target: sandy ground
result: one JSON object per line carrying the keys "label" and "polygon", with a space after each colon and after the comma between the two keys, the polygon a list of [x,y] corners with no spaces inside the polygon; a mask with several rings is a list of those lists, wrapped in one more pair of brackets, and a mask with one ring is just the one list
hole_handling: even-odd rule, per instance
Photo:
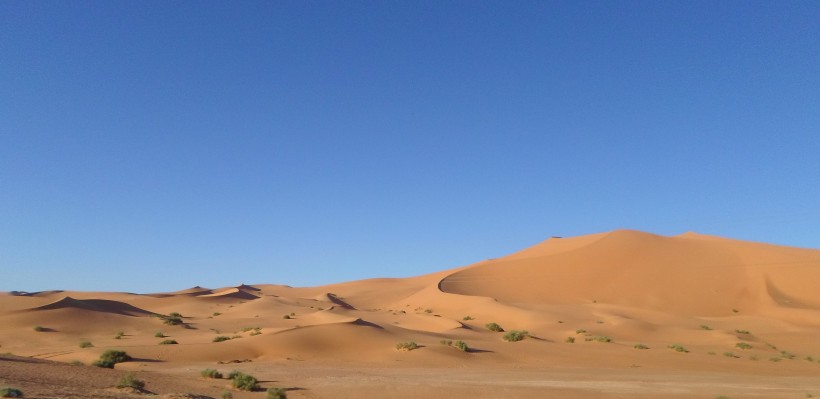
{"label": "sandy ground", "polygon": [[[170,293],[143,294],[63,291],[0,293],[0,354],[0,385],[20,388],[28,398],[94,398],[139,397],[155,394],[165,397],[220,397],[226,390],[236,398],[261,398],[265,391],[245,392],[231,388],[229,379],[213,380],[200,377],[202,369],[240,370],[258,377],[261,388],[284,387],[290,398],[601,398],[717,398],[802,398],[820,395],[820,330],[820,251],[746,242],[693,234],[665,237],[632,230],[550,240],[512,255],[452,270],[406,279],[373,279],[304,289],[278,285],[244,285],[212,289],[197,287]],[[106,349],[121,349],[135,358],[110,370],[89,366]],[[126,371],[146,381],[146,392],[131,392],[112,388]],[[505,342],[503,333],[486,329],[491,321],[508,330],[526,330],[529,334],[520,342]],[[181,325],[169,325],[164,321],[173,311],[182,314]],[[397,343],[415,341],[420,348],[410,351],[396,350]],[[470,348],[466,353],[440,341],[465,341]],[[163,340],[174,340],[178,344],[160,345]],[[686,351],[669,349],[676,344]]]}

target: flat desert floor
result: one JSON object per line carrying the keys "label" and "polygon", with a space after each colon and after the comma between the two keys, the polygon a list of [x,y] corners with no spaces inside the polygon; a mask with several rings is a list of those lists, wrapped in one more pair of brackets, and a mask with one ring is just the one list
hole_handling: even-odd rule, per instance
{"label": "flat desert floor", "polygon": [[[623,230],[571,238],[555,238],[511,255],[452,270],[411,278],[366,280],[309,288],[259,284],[211,289],[199,287],[168,293],[145,294],[66,291],[0,293],[0,386],[18,387],[28,398],[219,397],[229,391],[233,398],[264,398],[266,387],[286,388],[288,398],[712,398],[795,398],[820,397],[820,268],[820,251],[733,240],[689,233],[671,237]],[[204,379],[199,373],[210,367],[226,375],[235,369],[257,377],[261,389],[251,393],[232,388],[229,379]],[[90,366],[108,349],[125,350],[133,359],[109,369]],[[144,391],[114,388],[118,379],[127,372],[146,382]],[[522,331],[523,340],[511,343],[503,338],[511,331]],[[396,344],[414,341],[416,350],[398,350]],[[504,332],[488,330],[488,323],[496,323]],[[457,349],[456,342],[465,342],[468,348]]]}

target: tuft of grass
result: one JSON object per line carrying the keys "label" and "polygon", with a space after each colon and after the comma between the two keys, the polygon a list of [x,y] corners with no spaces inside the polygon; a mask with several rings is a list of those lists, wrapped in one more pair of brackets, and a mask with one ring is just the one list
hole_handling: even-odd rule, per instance
{"label": "tuft of grass", "polygon": [[463,321],[467,321],[474,320],[474,318],[468,315],[463,317]]}
{"label": "tuft of grass", "polygon": [[159,343],[159,345],[175,345],[179,343],[175,340],[170,339],[168,340],[164,340]]}
{"label": "tuft of grass", "polygon": [[469,346],[464,341],[458,340],[452,345],[456,348],[462,351],[463,352],[469,352],[470,350]]}
{"label": "tuft of grass", "polygon": [[0,387],[0,397],[5,398],[23,398],[24,396],[22,391],[16,388],[10,387]]}
{"label": "tuft of grass", "polygon": [[34,331],[41,332],[47,331],[47,329],[45,327],[38,325],[34,327],[33,326]]}
{"label": "tuft of grass", "polygon": [[241,372],[232,372],[233,375],[232,380],[232,386],[240,390],[249,391],[255,391],[258,387],[258,380],[254,377],[248,374]]}
{"label": "tuft of grass", "polygon": [[669,348],[676,351],[677,352],[683,353],[687,353],[690,351],[683,346],[679,344],[673,344],[668,346],[668,348]]}
{"label": "tuft of grass", "polygon": [[87,348],[95,346],[88,340],[84,340],[79,343],[79,347],[82,348]]}
{"label": "tuft of grass", "polygon": [[114,337],[114,339],[120,339],[125,336],[124,332],[122,331],[118,331]]}
{"label": "tuft of grass", "polygon": [[232,393],[229,391],[226,390],[222,391],[221,396],[220,394],[221,399],[233,399]]}
{"label": "tuft of grass", "polygon": [[525,330],[512,330],[504,334],[502,338],[506,341],[511,342],[515,342],[523,340],[524,338],[528,336],[528,332]]}
{"label": "tuft of grass", "polygon": [[797,356],[796,355],[787,351],[781,351],[781,357],[785,359],[793,359]]}
{"label": "tuft of grass", "polygon": [[403,342],[399,343],[396,345],[396,349],[402,351],[410,351],[418,348],[418,345],[413,341],[406,341],[408,342]]}
{"label": "tuft of grass", "polygon": [[814,362],[814,358],[811,356],[807,356],[803,359],[809,362]]}
{"label": "tuft of grass", "polygon": [[217,370],[213,369],[206,369],[201,371],[201,376],[206,378],[215,379],[220,379],[224,376]]}
{"label": "tuft of grass", "polygon": [[748,350],[753,348],[753,346],[752,345],[745,342],[737,342],[735,346],[740,349],[744,350]]}
{"label": "tuft of grass", "polygon": [[576,332],[576,334],[583,334],[587,333],[587,330],[583,329],[577,329]]}
{"label": "tuft of grass", "polygon": [[159,331],[154,334],[154,337],[159,338],[165,338],[166,336],[163,332]]}
{"label": "tuft of grass", "polygon": [[221,315],[221,313],[219,312],[214,312],[212,315],[212,317],[216,317]]}
{"label": "tuft of grass", "polygon": [[266,399],[285,399],[287,398],[286,391],[284,388],[270,388],[266,390],[267,394]]}
{"label": "tuft of grass", "polygon": [[495,332],[503,332],[504,330],[500,325],[494,322],[490,322],[492,323],[488,323],[484,326],[489,330]]}
{"label": "tuft of grass", "polygon": [[101,355],[99,360],[91,364],[98,367],[109,368],[114,368],[115,364],[124,362],[128,361],[132,359],[126,352],[117,350],[107,350]]}
{"label": "tuft of grass", "polygon": [[740,357],[731,352],[728,351],[723,353],[723,355],[726,357],[734,358],[738,358]]}
{"label": "tuft of grass", "polygon": [[119,388],[131,388],[139,390],[143,389],[145,385],[145,382],[136,378],[133,373],[129,373],[121,377],[116,387]]}
{"label": "tuft of grass", "polygon": [[702,324],[704,325],[700,325],[700,328],[703,330],[713,330],[711,329],[713,328],[708,325]]}
{"label": "tuft of grass", "polygon": [[638,343],[640,344],[636,344],[632,347],[635,349],[640,349],[642,350],[647,349],[651,349],[646,345],[642,344]]}
{"label": "tuft of grass", "polygon": [[213,338],[212,342],[221,342],[226,341],[231,339],[231,337],[225,336],[218,336]]}
{"label": "tuft of grass", "polygon": [[611,337],[605,336],[596,336],[592,337],[589,337],[585,338],[585,341],[595,341],[599,342],[608,343],[613,341]]}
{"label": "tuft of grass", "polygon": [[433,312],[433,310],[428,308],[429,309],[425,309],[424,312],[428,314],[432,314]]}
{"label": "tuft of grass", "polygon": [[743,335],[751,335],[751,332],[747,330],[737,329],[736,328],[735,333]]}
{"label": "tuft of grass", "polygon": [[575,343],[575,337],[571,336],[568,336],[565,340],[566,343]]}

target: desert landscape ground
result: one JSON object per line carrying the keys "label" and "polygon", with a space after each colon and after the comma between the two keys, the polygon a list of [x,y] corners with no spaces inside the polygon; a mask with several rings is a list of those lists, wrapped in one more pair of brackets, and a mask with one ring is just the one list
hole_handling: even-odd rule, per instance
{"label": "desert landscape ground", "polygon": [[[73,291],[9,292],[0,295],[0,386],[15,387],[31,398],[207,397],[264,398],[268,387],[285,388],[288,398],[692,398],[820,398],[820,250],[793,248],[690,233],[667,237],[627,229],[570,238],[554,238],[511,255],[437,273],[409,278],[373,279],[306,288],[261,284],[219,288],[195,287],[175,292],[147,294]],[[237,390],[227,378],[204,378],[200,372],[212,368],[226,376],[235,369],[259,379],[257,391]],[[123,350],[133,358],[110,369],[91,366],[107,350]],[[144,390],[116,388],[117,382],[127,372],[146,382]],[[110,270],[126,277],[135,270]],[[172,270],[159,278],[175,278]],[[494,322],[502,331],[487,329]]]}

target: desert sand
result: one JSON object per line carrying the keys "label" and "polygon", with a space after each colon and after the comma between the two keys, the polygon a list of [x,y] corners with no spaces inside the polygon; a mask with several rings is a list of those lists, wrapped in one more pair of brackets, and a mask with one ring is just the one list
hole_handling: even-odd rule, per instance
{"label": "desert sand", "polygon": [[[286,387],[288,398],[715,398],[802,398],[820,394],[820,251],[750,242],[690,233],[667,237],[627,229],[570,238],[552,238],[517,253],[442,272],[410,278],[366,280],[308,288],[261,284],[214,288],[195,287],[175,292],[146,294],[63,291],[0,293],[0,386],[14,386],[32,398],[180,397],[219,397],[227,390],[235,398],[265,398],[265,387]],[[199,372],[207,368],[250,373],[260,379],[260,392],[234,390],[227,379],[204,379]],[[134,360],[117,364],[113,370],[90,366],[107,349],[125,350]],[[127,371],[146,381],[145,392],[112,388]],[[526,338],[517,342],[504,341],[505,332],[488,331],[486,324],[495,322],[505,330],[526,330]],[[167,325],[164,316],[179,312],[183,324]],[[466,352],[440,342],[461,340],[470,347]],[[415,350],[396,350],[396,344],[411,341],[419,345]],[[174,340],[178,344],[160,345],[163,340]]]}

